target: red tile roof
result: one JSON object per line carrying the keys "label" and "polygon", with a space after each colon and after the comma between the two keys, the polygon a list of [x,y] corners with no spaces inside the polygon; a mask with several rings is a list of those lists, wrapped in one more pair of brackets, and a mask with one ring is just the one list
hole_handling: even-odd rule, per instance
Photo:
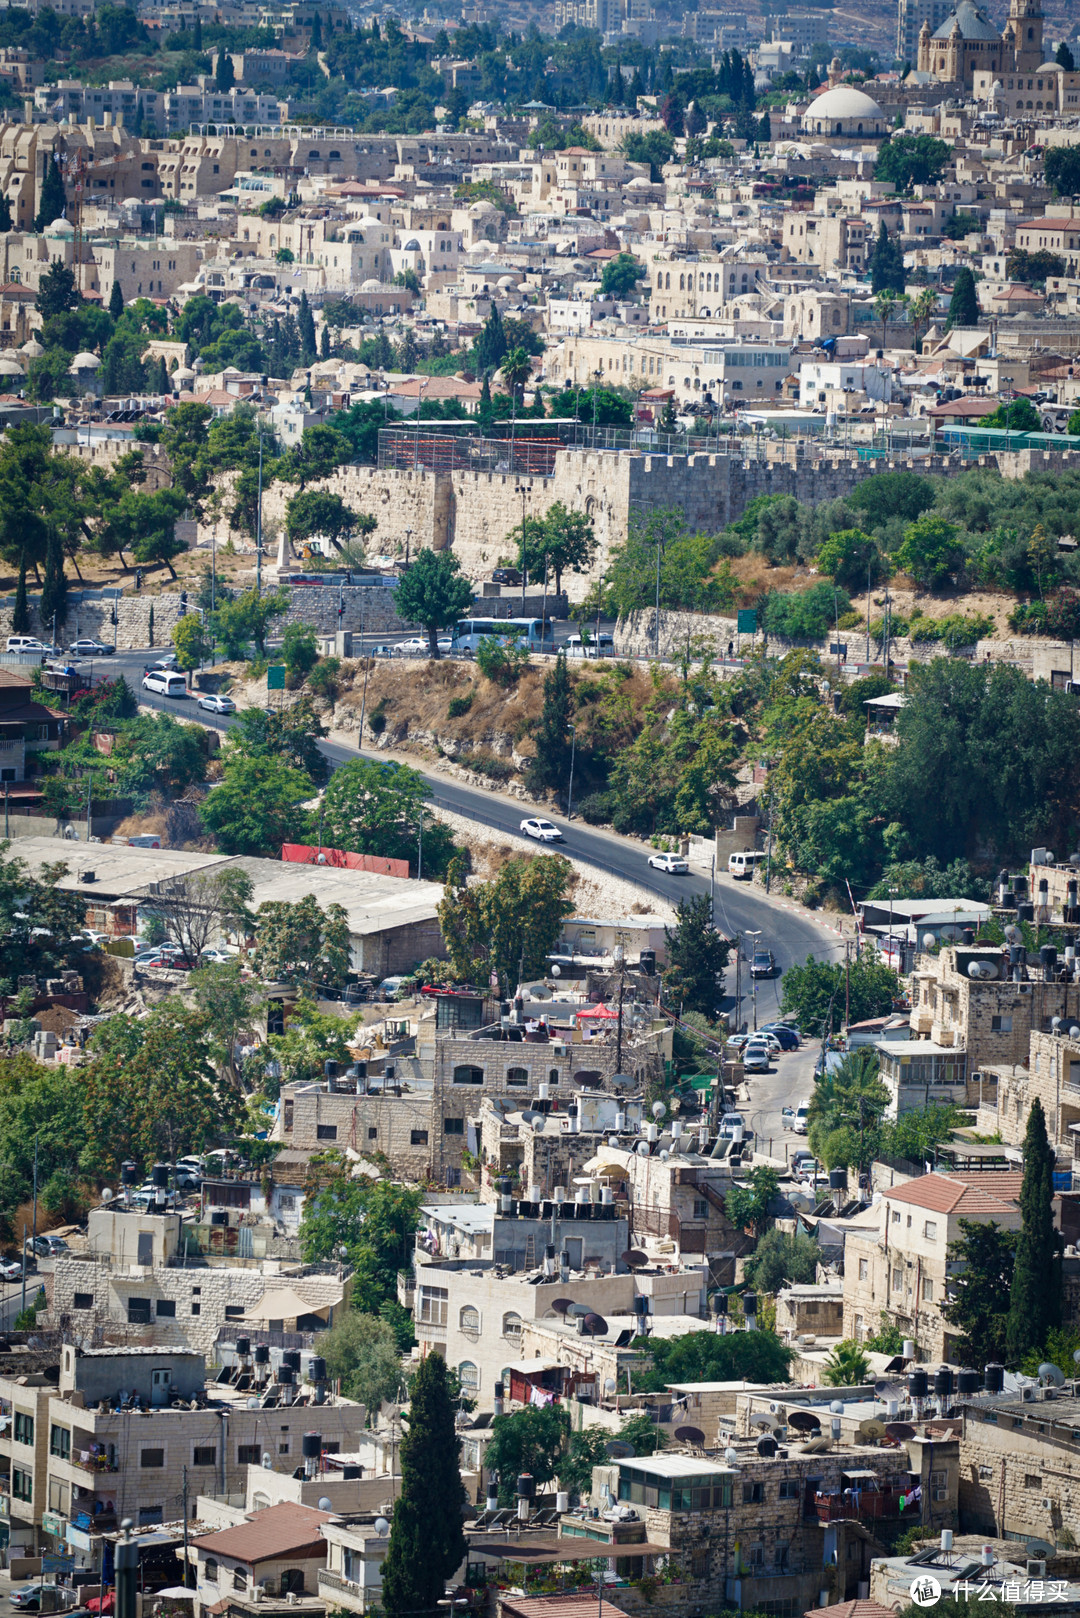
{"label": "red tile roof", "polygon": [[214,1556],[222,1556],[251,1565],[284,1557],[325,1557],[327,1543],[319,1531],[322,1524],[331,1519],[331,1514],[293,1503],[283,1503],[253,1513],[245,1523],[195,1540],[194,1547]]}
{"label": "red tile roof", "polygon": [[804,1614],[802,1618],[896,1618],[895,1609],[884,1606],[870,1599],[853,1599],[822,1608],[811,1609]]}
{"label": "red tile roof", "polygon": [[1014,1211],[1020,1194],[1023,1176],[1020,1171],[989,1171],[964,1175],[929,1174],[899,1187],[890,1188],[884,1194],[887,1201],[904,1203],[934,1212],[972,1217],[984,1214],[999,1218],[1005,1213]]}

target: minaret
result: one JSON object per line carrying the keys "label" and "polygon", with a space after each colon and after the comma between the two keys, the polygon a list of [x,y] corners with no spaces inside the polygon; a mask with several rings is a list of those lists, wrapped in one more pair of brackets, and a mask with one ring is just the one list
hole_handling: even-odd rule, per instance
{"label": "minaret", "polygon": [[[1011,32],[1015,45],[1015,72],[1029,72],[1035,70],[1043,64],[1043,21],[1042,0],[1010,0],[1006,34]],[[1003,69],[1008,70],[1008,63],[1002,63]]]}

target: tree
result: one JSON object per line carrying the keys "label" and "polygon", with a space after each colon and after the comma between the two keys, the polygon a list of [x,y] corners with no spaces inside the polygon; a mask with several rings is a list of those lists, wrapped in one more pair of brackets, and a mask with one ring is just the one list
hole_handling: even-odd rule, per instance
{"label": "tree", "polygon": [[931,136],[898,134],[891,137],[880,147],[874,173],[874,179],[892,183],[898,192],[908,191],[916,185],[934,185],[941,178],[952,151],[946,142]]}
{"label": "tree", "polygon": [[1041,432],[1041,419],[1038,411],[1027,397],[1020,396],[1000,403],[993,412],[980,419],[979,425],[988,428],[1001,429],[1018,433]]}
{"label": "tree", "polygon": [[872,293],[876,295],[888,291],[899,294],[904,291],[905,275],[902,250],[896,237],[891,237],[882,218],[879,225],[879,231],[870,260],[871,282]]}
{"label": "tree", "polygon": [[39,205],[34,227],[37,232],[43,231],[66,213],[66,193],[57,157],[53,155],[51,159],[47,159],[39,199]]}
{"label": "tree", "polygon": [[317,832],[316,821],[322,828],[321,840],[334,849],[406,860],[415,873],[419,852],[419,832],[423,825],[423,872],[432,879],[444,875],[456,850],[447,824],[434,820],[425,806],[432,789],[423,775],[405,764],[357,759],[338,768],[330,779],[317,815],[313,813],[310,834]]}
{"label": "tree", "polygon": [[562,1406],[554,1404],[542,1407],[530,1406],[519,1412],[496,1416],[491,1427],[491,1437],[485,1452],[485,1466],[500,1476],[500,1501],[508,1505],[514,1498],[516,1477],[522,1473],[530,1473],[539,1489],[559,1474],[569,1438],[570,1425],[568,1413]]}
{"label": "tree", "polygon": [[808,1136],[811,1148],[830,1167],[853,1167],[861,1172],[867,1170],[879,1150],[879,1126],[889,1102],[888,1092],[880,1079],[878,1054],[871,1049],[861,1048],[846,1054],[835,1066],[824,1073],[813,1091],[808,1114]]}
{"label": "tree", "polygon": [[305,429],[299,443],[288,450],[276,463],[275,475],[279,480],[298,484],[302,490],[310,483],[330,478],[339,466],[351,460],[353,452],[351,443],[345,434],[332,425],[316,425]]}
{"label": "tree", "polygon": [[567,1451],[560,1459],[558,1465],[558,1479],[560,1488],[581,1496],[589,1492],[592,1482],[592,1470],[594,1466],[610,1464],[607,1449],[611,1437],[607,1429],[594,1427],[571,1433]]}
{"label": "tree", "polygon": [[484,322],[474,344],[474,365],[477,373],[487,373],[496,369],[500,366],[508,350],[508,345],[502,325],[501,315],[497,305],[493,302],[488,316]]}
{"label": "tree", "polygon": [[[784,1015],[794,1017],[806,1036],[817,1038],[838,1031],[843,1024],[845,1012],[845,969],[843,965],[816,960],[811,955],[803,966],[793,965],[783,976],[780,1006]],[[892,1010],[894,998],[899,994],[899,980],[895,971],[885,965],[875,949],[867,946],[849,965],[850,1022],[854,1023],[884,1015]]]}
{"label": "tree", "polygon": [[468,1553],[462,1526],[462,1508],[467,1500],[459,1468],[460,1448],[449,1384],[450,1373],[442,1355],[430,1354],[423,1359],[411,1386],[408,1430],[401,1444],[401,1493],[395,1505],[388,1548],[382,1571],[382,1603],[388,1618],[416,1618],[424,1613],[436,1618],[438,1603],[443,1599],[446,1582]]}
{"label": "tree", "polygon": [[309,777],[275,757],[245,757],[238,755],[226,759],[222,782],[213,788],[198,810],[203,827],[216,838],[222,852],[233,855],[279,855],[282,843],[300,840],[304,819],[302,803],[315,790]]}
{"label": "tree", "polygon": [[[241,963],[238,959],[227,963],[216,962],[193,971],[187,983],[193,1002],[206,1030],[212,1053],[219,1066],[219,1072],[238,1093],[244,1092],[245,1086],[236,1057],[241,1043],[253,1044],[259,1023],[265,1019],[265,999],[259,986],[245,976]],[[223,920],[223,931],[234,931],[227,920]],[[289,1029],[293,1027],[294,1018],[290,1018]],[[245,932],[251,930],[245,922]]]}
{"label": "tree", "polygon": [[667,1436],[663,1428],[657,1425],[650,1414],[642,1413],[625,1421],[616,1434],[617,1439],[632,1446],[635,1457],[642,1457],[654,1454],[666,1446]]}
{"label": "tree", "polygon": [[39,610],[42,623],[51,626],[63,626],[67,616],[67,583],[64,567],[64,553],[60,535],[53,523],[50,528],[45,561],[45,572]]}
{"label": "tree", "polygon": [[1009,280],[1027,283],[1045,283],[1048,277],[1065,275],[1067,267],[1064,257],[1047,249],[1042,249],[1032,252],[1013,247],[1006,258],[1006,275]]}
{"label": "tree", "polygon": [[919,351],[919,334],[922,327],[928,324],[937,308],[938,294],[934,288],[929,286],[921,289],[909,301],[909,314],[913,328],[914,336],[913,346],[917,354]]}
{"label": "tree", "polygon": [[30,629],[30,616],[26,585],[26,566],[20,562],[18,574],[12,621],[13,632],[17,634],[27,634]]}
{"label": "tree", "polygon": [[245,657],[253,640],[259,657],[265,656],[265,640],[270,623],[287,611],[290,604],[289,592],[284,588],[259,595],[254,586],[236,598],[223,602],[211,618],[211,626],[216,640],[222,647],[227,658],[235,660]]}
{"label": "tree", "polygon": [[532,374],[532,363],[530,357],[524,348],[518,347],[506,352],[501,367],[501,376],[518,410],[522,407],[524,398],[524,389]]}
{"label": "tree", "polygon": [[438,658],[437,632],[456,623],[473,604],[473,588],[469,581],[461,576],[459,560],[451,551],[437,552],[424,548],[403,575],[395,591],[395,606],[400,617],[406,622],[420,624],[427,632],[431,658]]}
{"label": "tree", "polygon": [[214,80],[215,90],[223,94],[232,90],[235,83],[235,73],[231,55],[225,47],[221,46],[216,55]]}
{"label": "tree", "polygon": [[695,1011],[710,1019],[715,1018],[718,1001],[723,992],[723,974],[730,958],[731,944],[714,926],[709,895],[703,894],[678,903],[675,930],[665,929],[667,961],[662,974],[665,991],[671,1000],[678,1003],[684,1011]]}
{"label": "tree", "polygon": [[75,272],[58,258],[40,279],[36,300],[36,306],[43,323],[58,315],[77,308],[82,301],[76,286]]}
{"label": "tree", "polygon": [[347,1066],[351,1061],[350,1043],[356,1035],[359,1013],[353,1013],[343,1017],[320,1011],[316,1002],[302,989],[301,997],[296,1003],[283,1034],[268,1034],[266,1047],[269,1059],[262,1064],[261,1087],[268,1099],[273,1099],[276,1078],[278,1090],[288,1084],[321,1082],[325,1078],[324,1065],[327,1058]]}
{"label": "tree", "polygon": [[921,588],[932,590],[941,584],[959,564],[962,555],[957,527],[936,514],[928,513],[908,526],[904,533],[902,542],[895,553],[895,562],[898,569],[907,572]]}
{"label": "tree", "polygon": [[331,1328],[319,1336],[319,1348],[332,1378],[339,1379],[345,1396],[357,1400],[365,1406],[368,1412],[367,1425],[383,1402],[398,1399],[403,1395],[405,1383],[400,1354],[393,1329],[384,1321],[370,1314],[350,1311],[340,1316]]}
{"label": "tree", "polygon": [[437,909],[440,927],[456,977],[461,981],[487,982],[493,972],[507,994],[520,982],[542,974],[566,916],[574,909],[568,894],[573,874],[569,860],[558,854],[538,856],[514,855],[490,882],[468,885],[464,860],[458,856],[449,864],[444,895]]}
{"label": "tree", "polygon": [[570,732],[573,697],[565,653],[560,652],[543,680],[543,706],[537,730],[535,756],[528,770],[528,787],[534,793],[549,789],[561,794],[568,790],[571,743]]}
{"label": "tree", "polygon": [[194,965],[213,941],[223,934],[249,934],[253,919],[249,910],[253,891],[251,879],[244,871],[237,869],[219,871],[212,868],[205,872],[198,872],[167,878],[156,885],[153,897],[148,903],[165,922],[170,936],[180,944],[188,960]]}
{"label": "tree", "polygon": [[288,676],[293,683],[302,683],[318,661],[319,653],[314,631],[310,626],[298,623],[291,623],[286,626],[282,642],[281,654]]}
{"label": "tree", "polygon": [[310,985],[343,983],[350,966],[350,937],[347,912],[340,904],[331,903],[324,911],[312,893],[297,901],[265,901],[256,911],[256,941],[253,959],[255,969],[262,978],[269,981]]}
{"label": "tree", "polygon": [[340,1158],[332,1162],[326,1182],[305,1199],[299,1235],[305,1263],[338,1262],[342,1246],[353,1271],[353,1306],[371,1314],[381,1313],[384,1305],[395,1297],[398,1271],[411,1267],[414,1239],[424,1195],[422,1188],[400,1186],[388,1181],[351,1178],[349,1164]]}
{"label": "tree", "polygon": [[1046,180],[1056,195],[1074,197],[1080,194],[1080,148],[1073,146],[1053,146],[1046,151],[1044,162],[1044,171]]}
{"label": "tree", "polygon": [[561,593],[562,576],[565,571],[581,573],[589,568],[595,555],[597,544],[592,518],[583,512],[569,510],[560,502],[555,502],[541,521],[527,519],[523,539],[521,527],[517,528],[510,537],[515,538],[519,563],[527,571],[530,582],[544,582],[548,567],[553,571],[556,595]]}
{"label": "tree", "polygon": [[791,1352],[771,1331],[739,1332],[719,1335],[710,1330],[693,1331],[672,1339],[649,1337],[648,1345],[651,1368],[634,1374],[634,1389],[639,1392],[666,1391],[671,1382],[722,1381],[743,1379],[767,1384],[788,1382]]}
{"label": "tree", "polygon": [[297,318],[302,362],[309,366],[317,356],[317,346],[314,320],[307,297],[306,290],[301,292]]}
{"label": "tree", "polygon": [[624,138],[621,149],[624,156],[630,163],[649,164],[650,179],[654,184],[662,181],[662,166],[670,162],[674,156],[675,141],[667,131],[652,130],[647,134],[630,134]]}
{"label": "tree", "polygon": [[941,1309],[944,1320],[960,1333],[959,1357],[962,1363],[978,1366],[1004,1362],[1006,1354],[1006,1330],[1010,1305],[1010,1293],[1016,1258],[1017,1234],[1003,1229],[994,1220],[985,1223],[960,1219],[960,1238],[948,1247],[948,1296]]}
{"label": "tree", "polygon": [[874,301],[875,314],[882,324],[882,340],[883,348],[887,343],[887,331],[889,322],[893,319],[898,305],[902,302],[901,297],[891,289],[884,289],[877,294]]}
{"label": "tree", "polygon": [[646,267],[629,252],[621,251],[604,266],[601,278],[601,294],[621,300],[629,297],[635,290],[638,282],[647,275]]}
{"label": "tree", "polygon": [[118,279],[113,280],[108,306],[109,315],[115,320],[123,313],[124,303],[122,288]]}
{"label": "tree", "polygon": [[882,557],[875,538],[856,527],[831,533],[820,547],[815,562],[819,572],[829,575],[838,584],[854,589],[879,579],[884,570]]}
{"label": "tree", "polygon": [[962,265],[957,274],[950,302],[946,323],[946,331],[959,327],[974,327],[978,325],[980,316],[974,276],[970,268]]}
{"label": "tree", "polygon": [[749,1172],[749,1186],[733,1184],[725,1196],[725,1211],[728,1219],[736,1229],[752,1230],[755,1235],[761,1236],[767,1228],[770,1219],[769,1208],[779,1189],[779,1176],[776,1171],[767,1165],[759,1165]]}
{"label": "tree", "polygon": [[823,1371],[823,1380],[829,1386],[855,1386],[865,1383],[870,1375],[870,1362],[861,1346],[855,1340],[844,1340],[827,1357]]}
{"label": "tree", "polygon": [[188,613],[174,625],[171,636],[179,668],[189,674],[201,666],[206,659],[212,656],[213,648],[204,631],[202,618],[197,613]]}
{"label": "tree", "polygon": [[816,1279],[820,1251],[816,1242],[800,1231],[789,1234],[774,1227],[764,1233],[753,1253],[745,1262],[744,1273],[749,1284],[759,1293],[774,1294],[787,1284],[812,1284]]}
{"label": "tree", "polygon": [[1063,1306],[1062,1242],[1054,1226],[1053,1209],[1055,1154],[1047,1136],[1045,1117],[1041,1103],[1036,1097],[1029,1113],[1023,1148],[1024,1171],[1020,1197],[1021,1225],[1012,1280],[1006,1334],[1008,1360],[1015,1365],[1030,1349],[1043,1347],[1051,1330],[1061,1326]]}
{"label": "tree", "polygon": [[1062,40],[1058,44],[1054,60],[1069,73],[1075,71],[1075,62],[1072,51],[1066,41]]}
{"label": "tree", "polygon": [[318,744],[328,733],[314,709],[310,695],[305,693],[291,705],[271,711],[254,707],[242,708],[229,734],[227,758],[235,755],[250,758],[278,758],[310,778],[313,783],[322,784],[329,775],[329,762]]}
{"label": "tree", "polygon": [[365,536],[377,529],[378,519],[372,515],[355,511],[347,505],[339,494],[324,490],[308,490],[290,498],[286,506],[286,533],[290,544],[301,549],[316,540],[326,540],[341,554],[357,535]]}

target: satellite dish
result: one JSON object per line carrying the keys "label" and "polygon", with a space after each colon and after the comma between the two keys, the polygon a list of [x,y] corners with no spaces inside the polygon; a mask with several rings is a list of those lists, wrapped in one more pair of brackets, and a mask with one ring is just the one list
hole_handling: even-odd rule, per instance
{"label": "satellite dish", "polygon": [[698,1446],[705,1446],[705,1434],[695,1426],[682,1426],[674,1430],[674,1437],[678,1441]]}
{"label": "satellite dish", "polygon": [[825,1437],[817,1437],[805,1443],[802,1447],[802,1453],[818,1454],[826,1451],[831,1448],[831,1440]]}
{"label": "satellite dish", "polygon": [[380,1537],[386,1537],[390,1529],[390,1524],[386,1517],[380,1516],[375,1519],[374,1526],[377,1533]]}
{"label": "satellite dish", "polygon": [[1028,1555],[1033,1557],[1040,1558],[1057,1556],[1057,1549],[1044,1540],[1037,1538],[1033,1538],[1025,1541],[1025,1548]]}
{"label": "satellite dish", "polygon": [[789,1413],[788,1418],[788,1425],[800,1432],[819,1432],[821,1425],[819,1418],[811,1412],[806,1410],[796,1410]]}
{"label": "satellite dish", "polygon": [[830,1403],[830,1413],[836,1415],[842,1415],[844,1412],[844,1406],[841,1400],[835,1400]]}
{"label": "satellite dish", "polygon": [[323,1496],[318,1501],[318,1508],[320,1511],[333,1512],[333,1504],[329,1497]]}
{"label": "satellite dish", "polygon": [[556,1314],[564,1316],[569,1313],[573,1306],[573,1300],[565,1298],[556,1298],[550,1305],[551,1310]]}
{"label": "satellite dish", "polygon": [[[932,933],[925,933],[923,940],[923,945],[924,949],[931,950],[936,946],[937,941],[936,936]],[[892,947],[890,942],[890,948]]]}
{"label": "satellite dish", "polygon": [[861,1423],[857,1429],[859,1438],[870,1441],[878,1441],[887,1436],[885,1424],[875,1420],[868,1420]]}
{"label": "satellite dish", "polygon": [[1019,946],[1025,944],[1024,936],[1022,931],[1017,925],[1009,925],[1004,930],[1004,938],[1007,943],[1014,946]]}
{"label": "satellite dish", "polygon": [[616,1393],[618,1385],[614,1377],[609,1377],[605,1379],[604,1386],[605,1393],[610,1395]]}
{"label": "satellite dish", "polygon": [[874,1394],[879,1401],[884,1402],[895,1399],[902,1403],[905,1399],[907,1391],[905,1385],[884,1379],[880,1379],[874,1383]]}
{"label": "satellite dish", "polygon": [[635,1452],[633,1446],[625,1441],[616,1439],[608,1442],[605,1447],[605,1451],[609,1459],[616,1460],[634,1457]]}
{"label": "satellite dish", "polygon": [[756,1412],[750,1419],[749,1425],[752,1427],[760,1427],[771,1431],[775,1430],[777,1423],[776,1417],[769,1413],[769,1412]]}
{"label": "satellite dish", "polygon": [[1064,1386],[1065,1378],[1059,1367],[1051,1362],[1045,1362],[1039,1365],[1037,1374],[1040,1380],[1046,1380],[1056,1387]]}
{"label": "satellite dish", "polygon": [[654,1118],[658,1120],[662,1119],[666,1114],[667,1110],[666,1106],[662,1101],[657,1101],[652,1106],[651,1110]]}
{"label": "satellite dish", "polygon": [[101,1196],[101,1200],[104,1205],[108,1203],[114,1198],[114,1192],[107,1186],[102,1189]]}
{"label": "satellite dish", "polygon": [[917,1429],[911,1424],[904,1422],[890,1422],[885,1424],[885,1431],[888,1437],[898,1441],[904,1441],[914,1437]]}
{"label": "satellite dish", "polygon": [[593,1336],[605,1335],[608,1331],[608,1324],[602,1316],[594,1313],[587,1313],[584,1318],[584,1325],[586,1333]]}
{"label": "satellite dish", "polygon": [[626,1263],[631,1269],[637,1269],[647,1267],[649,1262],[648,1255],[639,1250],[628,1250],[622,1254],[622,1262]]}

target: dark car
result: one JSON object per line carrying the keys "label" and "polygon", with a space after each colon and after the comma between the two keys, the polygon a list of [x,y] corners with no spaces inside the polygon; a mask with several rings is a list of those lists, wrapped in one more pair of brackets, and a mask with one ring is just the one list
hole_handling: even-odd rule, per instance
{"label": "dark car", "polygon": [[763,1025],[763,1031],[770,1033],[778,1040],[785,1051],[797,1049],[800,1043],[799,1038],[794,1029],[782,1023],[771,1023]]}
{"label": "dark car", "polygon": [[492,582],[503,585],[520,586],[522,582],[522,575],[519,569],[512,567],[498,567],[492,573]]}
{"label": "dark car", "polygon": [[769,978],[775,973],[775,962],[772,952],[768,950],[755,950],[750,965],[750,978]]}

